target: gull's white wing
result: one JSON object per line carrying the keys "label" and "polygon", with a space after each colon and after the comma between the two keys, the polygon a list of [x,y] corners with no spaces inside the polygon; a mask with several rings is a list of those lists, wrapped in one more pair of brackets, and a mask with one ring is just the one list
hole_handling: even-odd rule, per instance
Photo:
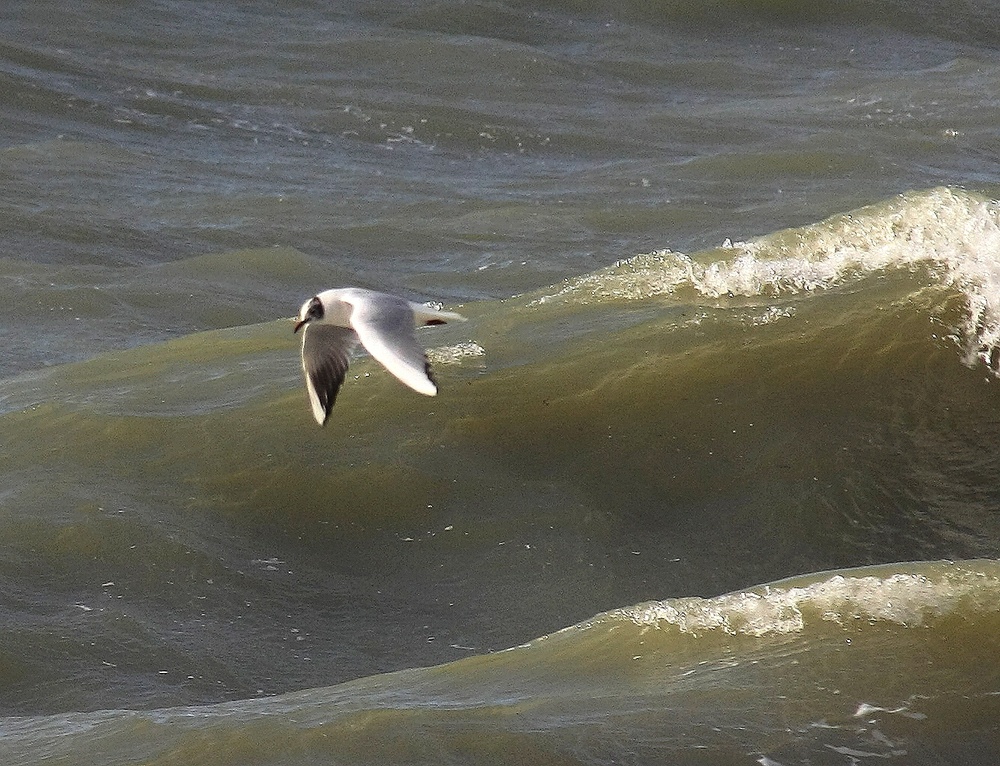
{"label": "gull's white wing", "polygon": [[424,350],[417,341],[414,334],[414,311],[405,299],[379,293],[368,293],[363,296],[353,296],[347,300],[353,307],[350,321],[360,340],[369,353],[402,382],[417,392],[430,396],[436,395],[437,391]]}
{"label": "gull's white wing", "polygon": [[333,407],[339,390],[344,380],[349,363],[349,355],[358,342],[358,335],[349,328],[315,323],[311,323],[304,328],[302,344],[302,366],[310,401],[315,419],[321,426],[325,423]]}

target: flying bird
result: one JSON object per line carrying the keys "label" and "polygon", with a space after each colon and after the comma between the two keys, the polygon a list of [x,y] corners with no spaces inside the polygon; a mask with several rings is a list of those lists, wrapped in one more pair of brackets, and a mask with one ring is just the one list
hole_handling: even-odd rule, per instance
{"label": "flying bird", "polygon": [[295,320],[294,333],[303,330],[301,353],[303,371],[313,414],[319,424],[324,425],[329,416],[348,369],[350,354],[360,342],[371,355],[402,382],[419,393],[430,396],[436,395],[437,390],[424,349],[417,342],[414,332],[416,326],[444,324],[450,321],[466,321],[462,315],[407,301],[397,296],[359,288],[341,288],[323,291],[306,301]]}

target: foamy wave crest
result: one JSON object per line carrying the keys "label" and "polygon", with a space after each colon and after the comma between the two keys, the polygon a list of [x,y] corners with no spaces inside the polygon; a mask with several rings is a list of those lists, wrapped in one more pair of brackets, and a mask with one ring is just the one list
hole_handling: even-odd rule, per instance
{"label": "foamy wave crest", "polygon": [[969,306],[964,326],[953,328],[969,365],[981,359],[996,370],[1000,345],[1000,202],[944,187],[911,193],[805,227],[780,231],[750,242],[727,242],[721,247],[692,257],[665,249],[620,261],[611,267],[567,281],[557,293],[540,297],[536,304],[559,300],[587,303],[614,300],[639,300],[666,295],[684,296],[690,290],[698,297],[714,300],[725,297],[770,298],[827,290],[884,270],[926,268],[940,287],[960,290]]}
{"label": "foamy wave crest", "polygon": [[427,355],[430,361],[435,364],[461,364],[465,359],[486,356],[486,351],[482,346],[472,340],[452,345],[429,349]]}
{"label": "foamy wave crest", "polygon": [[642,626],[661,628],[671,624],[684,633],[695,635],[718,631],[733,635],[759,636],[800,632],[813,620],[848,625],[858,622],[888,622],[915,628],[959,609],[994,608],[1000,588],[995,562],[983,562],[983,569],[949,564],[943,575],[932,573],[897,573],[890,576],[838,574],[822,581],[798,587],[766,586],[758,591],[739,592],[710,599],[686,598],[637,605],[614,613]]}

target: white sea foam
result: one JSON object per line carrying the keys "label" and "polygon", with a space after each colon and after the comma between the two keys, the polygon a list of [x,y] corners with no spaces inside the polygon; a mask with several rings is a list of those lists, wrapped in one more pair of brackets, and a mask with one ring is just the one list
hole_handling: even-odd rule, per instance
{"label": "white sea foam", "polygon": [[616,612],[637,624],[659,628],[669,625],[676,626],[681,632],[695,635],[717,631],[733,635],[760,636],[801,632],[811,619],[847,625],[860,621],[887,622],[911,627],[923,625],[964,605],[995,601],[1000,585],[995,573],[959,569],[942,578],[916,573],[899,573],[886,577],[871,575],[835,575],[823,581],[796,587],[766,586],[759,591],[739,592],[710,599],[686,598],[642,604]]}
{"label": "white sea foam", "polygon": [[557,300],[582,303],[645,299],[694,291],[696,298],[715,300],[726,297],[769,298],[827,290],[881,271],[925,269],[939,287],[958,290],[965,296],[968,312],[962,326],[953,328],[962,345],[966,363],[987,362],[1000,346],[1000,203],[958,190],[939,188],[908,194],[802,228],[779,231],[749,242],[725,242],[722,247],[692,257],[665,249],[638,255],[605,269],[566,281],[559,291],[536,299],[537,305]]}
{"label": "white sea foam", "polygon": [[917,720],[922,720],[927,718],[926,714],[912,711],[909,704],[912,700],[906,704],[891,708],[881,707],[864,702],[860,703],[853,717],[858,718],[862,718],[870,716],[873,714],[884,713],[898,715]]}
{"label": "white sea foam", "polygon": [[482,346],[473,341],[465,341],[457,344],[429,349],[427,353],[429,360],[434,364],[442,365],[453,364],[461,364],[465,359],[486,356],[486,351]]}

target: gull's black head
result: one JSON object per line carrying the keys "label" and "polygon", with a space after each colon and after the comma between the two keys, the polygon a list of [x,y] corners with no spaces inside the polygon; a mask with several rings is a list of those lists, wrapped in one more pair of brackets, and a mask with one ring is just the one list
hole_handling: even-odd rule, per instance
{"label": "gull's black head", "polygon": [[296,320],[296,324],[293,332],[297,333],[301,328],[313,320],[322,319],[325,312],[324,307],[320,299],[316,295],[303,304]]}

